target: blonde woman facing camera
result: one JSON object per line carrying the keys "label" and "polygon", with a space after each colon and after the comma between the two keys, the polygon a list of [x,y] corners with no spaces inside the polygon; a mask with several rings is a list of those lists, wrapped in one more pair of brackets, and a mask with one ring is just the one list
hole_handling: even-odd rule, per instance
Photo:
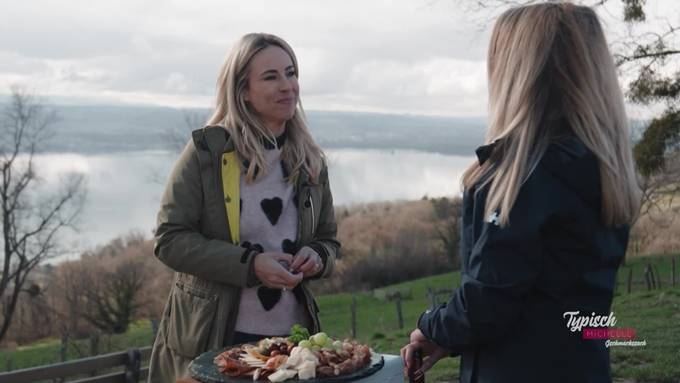
{"label": "blonde woman facing camera", "polygon": [[153,348],[149,377],[150,382],[172,382],[187,375],[188,362],[203,352],[233,344],[254,341],[267,336],[287,336],[292,325],[298,323],[315,332],[320,330],[316,304],[306,285],[308,280],[327,277],[332,271],[340,246],[336,239],[336,224],[324,155],[309,133],[299,99],[298,67],[295,55],[287,43],[275,36],[266,34],[248,34],[238,41],[227,58],[219,77],[215,110],[206,127],[194,131],[171,173],[163,195],[157,222],[155,254],[165,264],[176,271],[174,281]]}
{"label": "blonde woman facing camera", "polygon": [[630,224],[639,210],[640,195],[631,154],[627,120],[613,62],[599,21],[592,9],[560,2],[512,8],[500,16],[493,29],[488,55],[489,121],[486,144],[477,150],[477,159],[463,175],[464,195],[462,225],[461,284],[447,303],[424,312],[401,355],[410,368],[416,349],[428,356],[420,371],[425,371],[444,356],[461,355],[460,382],[611,382],[608,350],[603,339],[584,339],[583,331],[572,323],[578,319],[597,317],[600,325],[609,316],[616,272],[625,254]]}

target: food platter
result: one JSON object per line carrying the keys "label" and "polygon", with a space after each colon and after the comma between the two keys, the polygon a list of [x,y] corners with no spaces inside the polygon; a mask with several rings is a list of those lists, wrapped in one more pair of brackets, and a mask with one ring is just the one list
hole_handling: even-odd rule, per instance
{"label": "food platter", "polygon": [[[214,362],[215,357],[229,348],[235,347],[231,346],[222,350],[214,350],[206,352],[200,355],[191,362],[189,369],[191,376],[195,379],[205,383],[242,383],[252,381],[252,378],[232,378],[220,372]],[[338,383],[355,381],[369,376],[380,370],[384,364],[384,358],[379,354],[371,351],[371,361],[363,368],[346,375],[342,375],[320,378],[321,377],[303,380],[294,379],[286,380],[286,382],[325,383]]]}
{"label": "food platter", "polygon": [[352,339],[341,340],[332,338],[322,331],[310,336],[308,329],[296,324],[291,327],[290,336],[263,337],[255,343],[247,343],[230,346],[221,350],[214,350],[203,353],[193,360],[188,368],[192,377],[205,383],[235,383],[247,381],[261,381],[265,380],[276,383],[302,381],[312,383],[322,383],[351,382],[368,376],[383,368],[384,362],[382,356],[372,351],[369,346]]}

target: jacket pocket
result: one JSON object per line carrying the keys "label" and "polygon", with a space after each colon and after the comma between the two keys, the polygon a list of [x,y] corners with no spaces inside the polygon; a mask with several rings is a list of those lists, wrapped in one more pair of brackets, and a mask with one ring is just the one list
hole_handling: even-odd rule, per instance
{"label": "jacket pocket", "polygon": [[205,351],[216,313],[217,305],[216,297],[210,295],[203,291],[191,288],[185,285],[177,284],[173,289],[170,306],[169,321],[167,329],[167,343],[168,347],[183,356],[192,358]]}

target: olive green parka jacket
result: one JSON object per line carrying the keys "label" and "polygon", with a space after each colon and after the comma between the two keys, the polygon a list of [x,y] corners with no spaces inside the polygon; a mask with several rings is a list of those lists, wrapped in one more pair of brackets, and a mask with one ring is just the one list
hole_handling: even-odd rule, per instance
{"label": "olive green parka jacket", "polygon": [[[171,172],[162,197],[155,235],[154,253],[162,262],[175,271],[174,281],[159,326],[152,353],[148,381],[167,383],[188,375],[188,367],[191,360],[207,350],[221,348],[232,343],[242,287],[258,285],[252,269],[255,254],[238,245],[239,204],[238,186],[243,164],[225,130],[220,127],[205,127],[194,132]],[[297,249],[309,244],[319,251],[324,264],[322,271],[315,278],[326,278],[332,273],[340,245],[336,238],[336,224],[327,170],[324,166],[316,182],[311,181],[309,174],[302,171],[295,186],[299,218]],[[302,287],[314,332],[320,331],[317,305],[303,280]]]}

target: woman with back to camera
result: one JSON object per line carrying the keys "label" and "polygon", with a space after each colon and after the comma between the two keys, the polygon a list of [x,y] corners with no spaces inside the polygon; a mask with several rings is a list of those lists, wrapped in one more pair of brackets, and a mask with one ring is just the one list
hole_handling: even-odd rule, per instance
{"label": "woman with back to camera", "polygon": [[424,312],[401,355],[410,368],[416,349],[428,356],[420,370],[425,371],[443,357],[461,355],[460,382],[610,382],[611,378],[608,350],[604,340],[584,339],[581,331],[573,331],[567,323],[571,317],[609,316],[617,270],[625,254],[630,226],[639,209],[640,198],[629,141],[628,123],[614,65],[596,14],[590,8],[566,3],[547,3],[514,8],[503,13],[495,23],[488,52],[489,124],[485,145],[477,149],[477,159],[463,175],[464,195],[461,240],[461,283],[447,303]]}
{"label": "woman with back to camera", "polygon": [[323,152],[310,135],[299,100],[298,67],[295,55],[287,43],[276,36],[258,33],[245,35],[233,47],[219,75],[216,108],[206,127],[194,131],[173,169],[163,195],[158,217],[154,252],[161,261],[176,271],[174,280],[153,348],[149,376],[149,382],[172,382],[187,375],[188,362],[205,351],[273,336],[288,336],[292,324],[300,324],[315,332],[320,331],[317,306],[306,285],[306,280],[328,277],[332,271],[340,244],[335,240],[336,231],[333,204]]}

